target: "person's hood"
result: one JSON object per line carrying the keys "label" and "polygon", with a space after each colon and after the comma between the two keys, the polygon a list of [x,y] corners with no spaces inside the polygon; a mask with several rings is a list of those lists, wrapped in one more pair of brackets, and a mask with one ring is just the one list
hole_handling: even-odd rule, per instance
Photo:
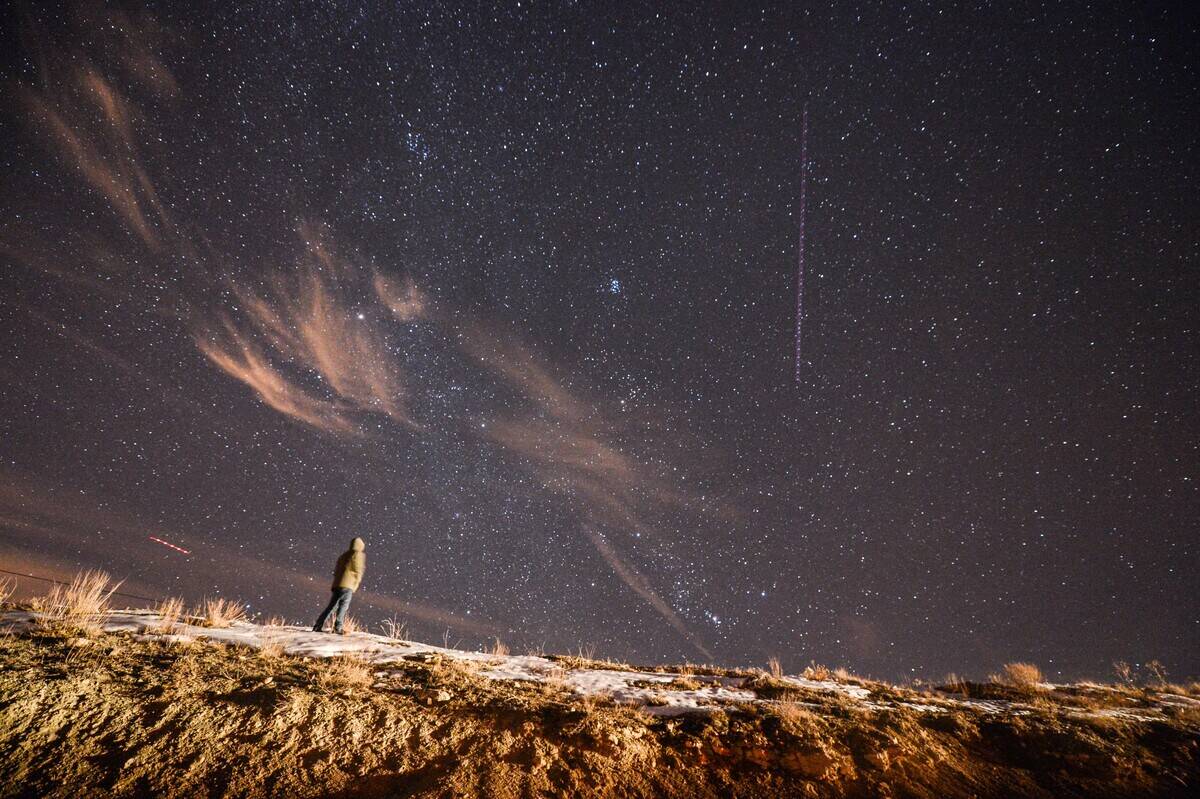
{"label": "person's hood", "polygon": [[358,537],[352,538],[351,549],[353,551],[361,551],[365,550],[365,545],[364,540]]}

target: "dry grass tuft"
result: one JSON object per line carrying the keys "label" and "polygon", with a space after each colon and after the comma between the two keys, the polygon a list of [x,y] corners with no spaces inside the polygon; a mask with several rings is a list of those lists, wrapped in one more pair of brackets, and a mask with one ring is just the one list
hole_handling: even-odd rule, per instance
{"label": "dry grass tuft", "polygon": [[277,633],[265,629],[263,633],[260,637],[259,645],[257,649],[258,654],[263,658],[272,660],[277,659],[283,656],[285,652],[283,641]]}
{"label": "dry grass tuft", "polygon": [[1015,662],[1006,664],[1003,668],[1001,679],[994,681],[1003,682],[1015,687],[1024,688],[1038,688],[1043,681],[1043,676],[1038,666],[1028,663]]}
{"label": "dry grass tuft", "polygon": [[783,676],[783,671],[781,663],[778,658],[774,656],[768,659],[767,671],[772,678],[777,679],[781,679]]}
{"label": "dry grass tuft", "polygon": [[148,628],[150,632],[156,633],[169,634],[175,633],[179,627],[179,623],[184,611],[184,604],[182,598],[173,597],[161,600],[154,609],[154,613],[160,618]]}
{"label": "dry grass tuft", "polygon": [[608,708],[612,707],[616,704],[611,692],[600,691],[595,693],[586,693],[578,696],[578,703],[581,708],[588,712],[595,712],[603,708]]}
{"label": "dry grass tuft", "polygon": [[1150,660],[1145,664],[1145,668],[1150,678],[1155,686],[1161,688],[1168,684],[1166,668],[1157,660]]}
{"label": "dry grass tuft", "polygon": [[567,674],[567,670],[560,667],[555,667],[542,672],[543,682],[540,684],[549,691],[564,691],[569,690],[566,678]]}
{"label": "dry grass tuft", "polygon": [[109,607],[109,600],[121,583],[110,586],[111,577],[103,571],[89,570],[75,576],[70,584],[55,584],[45,597],[36,598],[32,604],[35,611],[41,614],[39,626],[62,634],[89,637],[100,632],[100,619]]}
{"label": "dry grass tuft", "polygon": [[510,653],[509,648],[497,637],[496,637],[493,644],[488,651],[488,653],[496,657],[507,657]]}
{"label": "dry grass tuft", "polygon": [[15,581],[9,578],[0,579],[0,605],[6,604],[15,592]]}
{"label": "dry grass tuft", "polygon": [[955,673],[948,673],[942,681],[942,689],[951,692],[964,695],[968,695],[969,687],[968,682]]}
{"label": "dry grass tuft", "polygon": [[784,694],[778,701],[770,705],[769,711],[778,717],[783,727],[793,735],[809,733],[820,728],[821,722],[819,716],[801,703],[797,694]]}
{"label": "dry grass tuft", "polygon": [[366,627],[360,623],[352,616],[348,616],[344,619],[343,630],[347,635],[367,631]]}
{"label": "dry grass tuft", "polygon": [[832,677],[832,672],[827,667],[810,661],[810,665],[805,668],[801,676],[807,679],[818,681],[829,681]]}
{"label": "dry grass tuft", "polygon": [[392,618],[384,620],[381,624],[382,631],[384,636],[391,639],[401,641],[407,638],[407,624],[394,616]]}
{"label": "dry grass tuft", "polygon": [[433,671],[441,677],[450,677],[473,678],[487,665],[481,661],[472,659],[463,659],[451,657],[445,657],[436,663]]}
{"label": "dry grass tuft", "polygon": [[201,626],[213,628],[229,628],[234,622],[245,620],[246,610],[244,605],[222,597],[202,599],[201,606],[192,614],[200,618]]}
{"label": "dry grass tuft", "polygon": [[284,655],[283,639],[279,631],[288,624],[282,616],[271,616],[264,622],[260,637],[260,644],[257,649],[260,656],[267,659],[277,659]]}
{"label": "dry grass tuft", "polygon": [[[558,654],[542,655],[571,670],[596,669],[622,671],[633,671],[637,670],[626,662],[613,659],[595,659],[593,646],[579,648],[576,654],[570,654],[562,655]],[[678,673],[690,673],[689,667],[671,668],[658,667],[653,670],[663,673],[669,672]]]}
{"label": "dry grass tuft", "polygon": [[336,693],[369,687],[374,683],[373,673],[370,667],[361,660],[344,656],[321,661],[314,674],[314,684],[323,691],[330,693]]}
{"label": "dry grass tuft", "polygon": [[576,653],[564,655],[553,655],[552,658],[568,669],[583,669],[595,667],[595,648],[593,645],[579,646]]}
{"label": "dry grass tuft", "polygon": [[1117,661],[1113,663],[1114,673],[1119,683],[1126,686],[1133,686],[1135,681],[1133,670],[1129,663],[1122,661]]}

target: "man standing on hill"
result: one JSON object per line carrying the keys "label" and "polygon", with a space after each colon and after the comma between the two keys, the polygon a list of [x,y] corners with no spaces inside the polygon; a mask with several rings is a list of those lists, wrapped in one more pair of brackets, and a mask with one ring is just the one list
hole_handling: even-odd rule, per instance
{"label": "man standing on hill", "polygon": [[320,615],[314,627],[314,631],[323,633],[326,622],[331,614],[335,614],[334,623],[334,632],[340,635],[344,634],[344,622],[351,600],[353,592],[358,588],[365,570],[365,544],[361,538],[355,537],[351,543],[351,547],[338,558],[334,574],[331,599],[328,605]]}

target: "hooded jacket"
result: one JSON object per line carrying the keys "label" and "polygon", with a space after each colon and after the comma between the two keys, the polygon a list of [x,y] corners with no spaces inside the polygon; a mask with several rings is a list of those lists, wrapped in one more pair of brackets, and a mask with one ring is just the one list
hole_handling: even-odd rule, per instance
{"label": "hooded jacket", "polygon": [[335,590],[339,588],[348,588],[354,591],[359,587],[365,568],[365,544],[361,538],[355,537],[352,541],[350,549],[342,554],[338,559],[335,569],[332,587]]}

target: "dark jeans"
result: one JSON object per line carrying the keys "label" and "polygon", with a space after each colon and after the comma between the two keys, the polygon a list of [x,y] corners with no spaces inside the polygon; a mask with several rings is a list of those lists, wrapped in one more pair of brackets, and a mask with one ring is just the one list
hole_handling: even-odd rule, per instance
{"label": "dark jeans", "polygon": [[336,612],[334,624],[336,632],[342,632],[345,618],[352,598],[353,590],[349,588],[334,588],[332,592],[331,600],[328,605],[321,613],[314,627],[315,631],[322,631],[330,615]]}

